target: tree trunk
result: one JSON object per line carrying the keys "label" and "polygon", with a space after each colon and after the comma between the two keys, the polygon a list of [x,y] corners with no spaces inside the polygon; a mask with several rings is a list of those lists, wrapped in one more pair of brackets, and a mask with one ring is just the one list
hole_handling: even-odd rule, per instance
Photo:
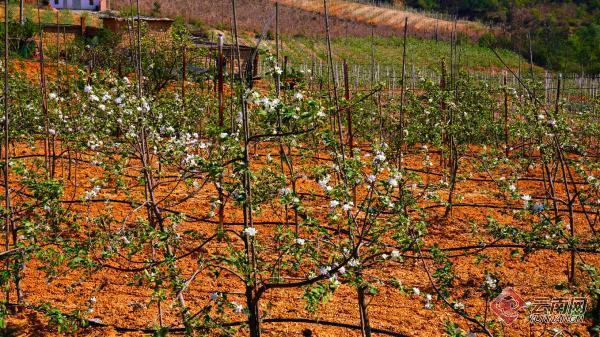
{"label": "tree trunk", "polygon": [[371,337],[371,329],[369,319],[367,306],[365,298],[365,292],[366,288],[363,286],[357,286],[358,297],[358,301],[360,314],[361,323],[362,337]]}
{"label": "tree trunk", "polygon": [[254,289],[252,285],[247,285],[245,293],[246,293],[246,300],[248,307],[248,323],[249,327],[250,337],[261,337],[260,323],[260,319],[258,307],[258,301],[254,301]]}

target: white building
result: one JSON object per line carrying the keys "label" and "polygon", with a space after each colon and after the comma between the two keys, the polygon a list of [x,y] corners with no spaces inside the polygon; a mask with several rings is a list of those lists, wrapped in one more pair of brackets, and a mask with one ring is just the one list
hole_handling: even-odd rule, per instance
{"label": "white building", "polygon": [[54,8],[57,9],[85,10],[96,11],[103,11],[107,9],[107,5],[106,7],[107,0],[49,0],[50,5]]}

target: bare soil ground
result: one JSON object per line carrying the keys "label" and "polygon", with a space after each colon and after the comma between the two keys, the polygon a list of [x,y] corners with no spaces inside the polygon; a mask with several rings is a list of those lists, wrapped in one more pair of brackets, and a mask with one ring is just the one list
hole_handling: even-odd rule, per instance
{"label": "bare soil ground", "polygon": [[[80,307],[93,295],[98,299],[90,316],[112,326],[134,328],[150,328],[157,324],[156,307],[147,305],[151,290],[130,284],[129,275],[105,268],[92,275],[70,274],[50,281],[44,278],[35,261],[27,266],[24,284],[25,300],[27,304],[51,303],[67,311]],[[526,299],[538,296],[561,295],[553,286],[567,282],[566,270],[569,254],[540,251],[527,256],[521,262],[521,256],[513,256],[510,249],[490,249],[483,251],[485,257],[479,261],[474,253],[452,258],[458,278],[456,284],[468,312],[484,314],[485,304],[478,291],[483,281],[482,271],[487,270],[496,274]],[[373,327],[405,333],[410,336],[441,336],[446,319],[461,322],[460,318],[437,302],[433,310],[425,309],[423,298],[406,294],[387,286],[371,299],[369,307]],[[512,215],[516,210],[467,207],[456,207],[449,219],[442,218],[444,208],[433,208],[428,211],[431,223],[427,245],[437,244],[444,249],[492,240],[482,229],[488,215],[503,223],[528,228],[536,216],[530,215],[516,223]],[[354,288],[344,284],[314,317],[305,311],[301,290],[268,291],[264,300],[262,310],[268,310],[270,317],[307,317],[345,323],[358,324],[359,320]],[[490,178],[485,174],[477,172],[468,162],[462,166],[460,175],[470,178],[460,182],[457,191],[462,203],[505,205],[495,183],[473,180]],[[393,262],[380,269],[370,271],[370,276],[385,280],[392,276],[402,281],[407,290],[417,287],[424,293],[433,293],[423,268],[422,261],[418,259],[407,259],[399,263]],[[215,280],[203,274],[190,288],[186,298],[190,306],[198,308],[207,304],[210,293],[217,291],[243,291],[238,279],[228,276]],[[264,324],[265,336],[301,336],[302,329],[309,328],[319,337],[359,336],[358,332],[345,329],[296,323]],[[17,336],[55,336],[56,332],[47,326],[46,319],[38,313],[28,310],[10,319],[9,326],[17,331]],[[72,196],[76,199],[92,187],[86,183],[91,177],[101,176],[104,172],[97,167],[83,164],[78,167],[78,187],[66,179],[66,165],[62,163],[58,172],[66,184],[65,198]],[[502,327],[507,336],[537,336],[550,326],[528,324],[522,316],[514,325]],[[209,197],[216,191],[208,190],[178,207],[179,211],[197,215],[206,214],[209,208]],[[139,336],[148,334],[134,332],[122,333],[113,328],[89,328],[77,333],[81,336]],[[281,205],[275,202],[257,215],[256,221],[283,221]],[[542,181],[520,181],[518,185],[519,190],[535,196],[543,193]],[[253,153],[256,166],[268,152],[277,161],[278,150],[274,147],[266,146]],[[416,153],[406,158],[407,168],[425,170],[422,155]],[[74,209],[82,213],[100,214],[109,210],[104,203],[94,203],[90,211],[83,206]],[[215,230],[215,224],[198,222],[185,225],[209,234]],[[178,324],[172,303],[166,303],[165,324]],[[132,211],[128,205],[111,205],[111,213],[121,218]],[[257,225],[260,236],[268,245],[274,227]],[[229,207],[226,213],[226,222],[242,221],[240,211]],[[313,181],[299,181],[300,192],[318,191],[318,187]],[[180,265],[185,276],[192,273],[193,259],[182,261]],[[581,258],[594,265],[600,265],[599,257],[581,253]],[[419,173],[425,182],[436,182],[440,178],[433,174]],[[576,233],[583,237],[590,237],[589,229],[579,225]],[[17,155],[26,155],[38,150],[19,146]],[[116,199],[123,197],[107,191],[101,197]],[[586,323],[570,328],[585,334]],[[159,198],[174,186],[167,186],[157,191]],[[319,198],[306,197],[308,203],[318,206]],[[176,197],[185,195],[190,191],[176,188]],[[303,162],[302,168],[314,166],[318,161]],[[541,173],[535,168],[530,173],[530,177],[539,177]],[[439,167],[433,167],[430,172],[439,172]],[[327,213],[325,204],[321,217]],[[220,248],[212,245],[208,251]],[[243,304],[243,298],[234,298]],[[142,193],[141,189],[136,189],[134,193]],[[433,163],[439,160],[433,155]]]}

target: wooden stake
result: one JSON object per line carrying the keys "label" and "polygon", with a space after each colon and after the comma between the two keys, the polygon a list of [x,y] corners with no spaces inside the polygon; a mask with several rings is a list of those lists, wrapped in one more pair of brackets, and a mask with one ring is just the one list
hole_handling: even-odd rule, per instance
{"label": "wooden stake", "polygon": [[185,111],[186,105],[186,91],[187,59],[186,47],[185,44],[182,48],[182,79],[181,88],[182,110]]}
{"label": "wooden stake", "polygon": [[[224,68],[223,43],[224,45],[223,39],[224,39],[223,35],[219,33],[218,40],[218,56],[217,54],[218,77],[217,79],[218,83],[217,87],[218,91],[218,124],[221,129],[224,125],[224,99],[223,95],[224,91],[224,83],[223,74]],[[241,70],[239,69],[241,76]]]}
{"label": "wooden stake", "polygon": [[408,17],[405,17],[404,29],[403,36],[403,50],[401,82],[400,105],[400,141],[398,155],[399,155],[398,162],[398,166],[401,170],[402,166],[403,157],[404,135],[404,131],[405,127],[404,122],[405,117],[404,114],[404,108],[405,86],[406,62],[406,53],[407,35],[408,21]]}
{"label": "wooden stake", "polygon": [[504,89],[504,129],[505,147],[505,151],[506,157],[508,157],[510,152],[509,147],[509,139],[508,118],[508,95],[507,80],[507,76],[505,71],[504,73],[503,79]]}

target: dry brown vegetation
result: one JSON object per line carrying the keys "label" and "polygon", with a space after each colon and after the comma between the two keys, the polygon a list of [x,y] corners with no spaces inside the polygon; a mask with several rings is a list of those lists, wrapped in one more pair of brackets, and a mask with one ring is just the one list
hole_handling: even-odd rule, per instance
{"label": "dry brown vegetation", "polygon": [[[333,37],[348,36],[369,36],[373,33],[377,36],[400,36],[403,30],[404,18],[408,17],[410,35],[431,38],[437,34],[440,39],[447,39],[450,35],[453,23],[449,21],[435,19],[421,14],[389,8],[385,8],[345,1],[333,1],[330,5],[330,16],[331,33]],[[280,2],[281,30],[283,34],[294,35],[323,36],[324,16],[322,12],[322,1],[309,0],[284,0]],[[161,14],[173,17],[182,16],[189,20],[197,20],[211,26],[229,27],[231,20],[231,1],[227,0],[190,2],[185,0],[175,0],[161,3]],[[274,0],[237,0],[238,23],[241,28],[260,32],[268,21],[274,16]],[[457,29],[474,39],[487,29],[478,23],[465,21],[458,21]],[[140,3],[143,11],[150,12],[155,1],[151,0],[142,0]],[[115,0],[113,4],[116,8],[123,8],[129,5],[129,1],[123,0]]]}
{"label": "dry brown vegetation", "polygon": [[[330,12],[332,16],[342,19],[345,19],[380,27],[388,27],[398,29],[403,29],[404,21],[408,17],[409,27],[409,31],[418,36],[423,36],[427,37],[435,35],[436,30],[441,37],[447,37],[452,30],[453,22],[426,16],[426,15],[394,8],[382,7],[342,0],[335,0],[330,2]],[[323,10],[323,5],[321,1],[315,0],[282,0],[280,2],[291,7],[319,13]],[[457,30],[474,39],[487,29],[480,24],[473,22],[461,20],[457,22]]]}

